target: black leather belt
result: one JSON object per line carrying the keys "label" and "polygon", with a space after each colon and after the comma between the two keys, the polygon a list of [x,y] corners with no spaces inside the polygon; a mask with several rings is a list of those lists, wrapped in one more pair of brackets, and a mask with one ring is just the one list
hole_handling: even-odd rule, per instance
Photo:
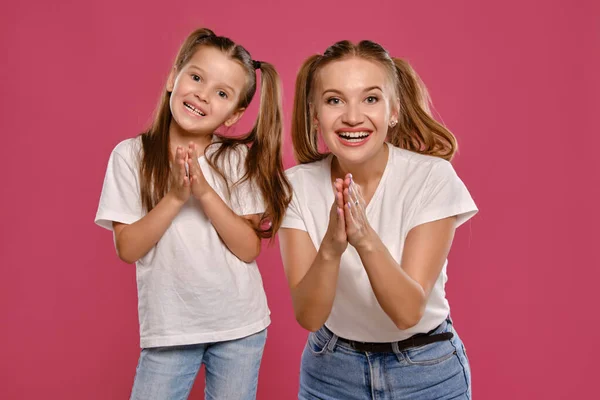
{"label": "black leather belt", "polygon": [[[338,337],[337,342],[344,344],[359,352],[394,352],[393,344],[397,342],[398,350],[405,350],[410,348],[417,347],[432,343],[449,340],[455,335],[451,332],[446,332],[435,334],[432,333],[438,328],[436,326],[432,331],[425,333],[417,334],[407,339],[396,342],[361,342]],[[333,334],[325,325],[324,329]]]}

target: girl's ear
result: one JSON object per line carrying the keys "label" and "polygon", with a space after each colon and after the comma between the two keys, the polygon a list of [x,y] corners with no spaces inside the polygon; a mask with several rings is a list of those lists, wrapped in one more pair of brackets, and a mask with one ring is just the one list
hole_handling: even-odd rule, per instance
{"label": "girl's ear", "polygon": [[175,82],[177,75],[177,71],[175,66],[173,66],[168,78],[166,88],[167,92],[171,93],[173,90]]}
{"label": "girl's ear", "polygon": [[227,127],[229,127],[235,124],[243,115],[245,111],[245,108],[239,108],[238,110],[234,111],[230,117],[223,124]]}

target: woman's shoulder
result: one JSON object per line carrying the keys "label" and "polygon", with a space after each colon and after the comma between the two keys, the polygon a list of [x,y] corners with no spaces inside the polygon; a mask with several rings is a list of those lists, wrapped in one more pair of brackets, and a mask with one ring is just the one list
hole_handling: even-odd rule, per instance
{"label": "woman's shoulder", "polygon": [[442,164],[450,164],[448,161],[439,157],[424,154],[390,145],[391,150],[394,155],[394,161],[402,163],[406,163],[426,168],[431,168],[437,165]]}
{"label": "woman's shoulder", "polygon": [[413,175],[421,175],[428,176],[431,174],[441,173],[443,174],[454,170],[450,162],[442,158],[419,153],[389,145],[390,146],[393,157],[392,161],[397,171],[399,170],[404,171],[408,174]]}
{"label": "woman's shoulder", "polygon": [[330,156],[329,156],[321,160],[309,163],[301,164],[288,168],[285,172],[287,177],[292,184],[298,184],[301,182],[313,182],[320,181],[328,176],[330,172]]}

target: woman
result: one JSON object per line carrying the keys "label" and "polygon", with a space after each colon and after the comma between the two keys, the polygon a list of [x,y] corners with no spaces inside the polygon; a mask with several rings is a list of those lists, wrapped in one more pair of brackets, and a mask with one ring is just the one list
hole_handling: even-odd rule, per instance
{"label": "woman", "polygon": [[[471,395],[469,366],[463,345],[452,325],[445,290],[447,257],[456,228],[475,214],[477,209],[469,193],[449,162],[456,150],[456,141],[453,135],[430,116],[427,91],[407,62],[390,56],[380,45],[369,41],[354,44],[344,40],[333,45],[323,54],[307,59],[297,76],[292,134],[296,158],[301,164],[286,171],[294,192],[280,231],[281,252],[291,292],[296,318],[303,327],[311,331],[302,357],[299,399],[469,399]],[[319,135],[331,153],[321,153],[318,148]]]}

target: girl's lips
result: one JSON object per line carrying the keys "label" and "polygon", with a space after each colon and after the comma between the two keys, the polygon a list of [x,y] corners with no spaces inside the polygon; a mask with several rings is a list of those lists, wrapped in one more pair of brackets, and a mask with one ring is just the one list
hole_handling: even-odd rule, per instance
{"label": "girl's lips", "polygon": [[184,102],[184,107],[187,111],[196,116],[200,116],[202,117],[206,116],[206,112],[198,106],[188,102]]}

